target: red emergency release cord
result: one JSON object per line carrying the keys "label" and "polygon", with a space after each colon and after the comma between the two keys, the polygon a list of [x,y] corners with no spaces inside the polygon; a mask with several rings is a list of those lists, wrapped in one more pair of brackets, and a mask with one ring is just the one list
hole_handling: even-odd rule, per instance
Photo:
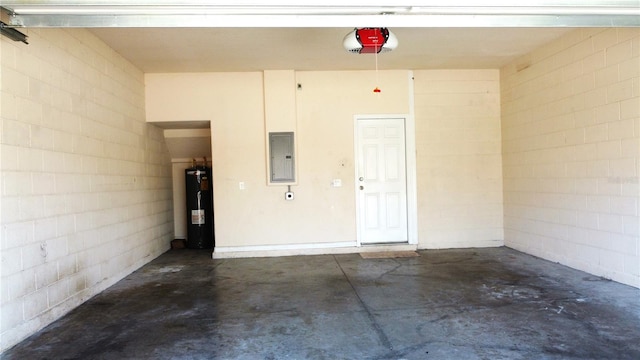
{"label": "red emergency release cord", "polygon": [[378,54],[377,45],[376,43],[375,55],[375,66],[376,82],[376,86],[373,91],[375,93],[380,93],[381,91],[377,85],[378,84],[379,84],[378,65]]}

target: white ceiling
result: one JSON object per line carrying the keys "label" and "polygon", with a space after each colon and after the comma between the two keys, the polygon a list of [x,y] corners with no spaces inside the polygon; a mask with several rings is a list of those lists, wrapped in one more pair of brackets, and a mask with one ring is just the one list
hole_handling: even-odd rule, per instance
{"label": "white ceiling", "polygon": [[[343,37],[354,28],[92,28],[92,32],[145,73],[188,72],[235,72],[286,69],[303,70],[375,70],[375,56],[371,54],[351,54],[342,47]],[[400,41],[397,49],[377,56],[379,69],[434,69],[497,68],[570,30],[566,28],[400,28],[392,30]],[[211,153],[210,138],[176,133],[166,138],[166,143],[173,159],[201,157]],[[209,128],[209,122],[193,122],[189,123],[170,122],[154,124],[166,129]]]}
{"label": "white ceiling", "polygon": [[[354,28],[270,28],[114,28],[91,28],[90,30],[145,73],[183,72],[254,71],[284,69],[303,70],[371,70],[375,68],[375,55],[347,53],[342,46],[343,37]],[[514,59],[562,35],[571,28],[392,28],[399,41],[398,48],[391,52],[378,55],[378,69],[430,69],[499,68]]]}

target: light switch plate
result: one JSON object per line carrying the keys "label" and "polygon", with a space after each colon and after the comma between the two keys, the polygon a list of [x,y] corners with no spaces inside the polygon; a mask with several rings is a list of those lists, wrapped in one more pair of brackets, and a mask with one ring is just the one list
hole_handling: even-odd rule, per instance
{"label": "light switch plate", "polygon": [[333,179],[331,183],[331,186],[334,187],[340,187],[342,186],[342,182],[341,179]]}
{"label": "light switch plate", "polygon": [[245,190],[245,182],[241,182],[237,183],[239,184],[239,189],[241,190]]}

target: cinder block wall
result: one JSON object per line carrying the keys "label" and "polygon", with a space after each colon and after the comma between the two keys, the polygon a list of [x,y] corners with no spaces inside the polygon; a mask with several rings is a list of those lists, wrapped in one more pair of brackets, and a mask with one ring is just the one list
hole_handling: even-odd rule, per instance
{"label": "cinder block wall", "polygon": [[424,70],[414,71],[418,199],[418,229],[421,248],[485,247],[503,245],[503,220],[502,167],[500,117],[500,83],[498,70]]}
{"label": "cinder block wall", "polygon": [[145,123],[143,74],[86,30],[32,30],[28,31],[30,45],[1,39],[1,213],[1,334],[1,351],[41,328],[168,249],[172,234],[171,166],[161,130]]}
{"label": "cinder block wall", "polygon": [[621,29],[582,29],[571,32],[504,67],[501,72],[503,158],[505,213],[505,245],[560,263],[640,288],[640,250],[638,211],[640,192],[639,182],[640,130],[640,28]]}

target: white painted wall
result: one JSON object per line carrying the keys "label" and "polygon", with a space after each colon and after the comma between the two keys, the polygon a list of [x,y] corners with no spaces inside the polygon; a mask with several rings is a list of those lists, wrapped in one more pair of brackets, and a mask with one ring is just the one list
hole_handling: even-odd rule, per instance
{"label": "white painted wall", "polygon": [[499,74],[498,70],[414,70],[415,84],[415,101],[418,195],[418,228],[421,248],[489,247],[503,245],[503,218],[501,137],[500,128],[500,97]]}
{"label": "white painted wall", "polygon": [[28,45],[0,38],[1,66],[0,98],[1,140],[1,206],[0,351],[9,347],[43,327],[168,249],[172,234],[171,169],[161,130],[144,122],[144,79],[142,73],[86,30],[30,30]]}
{"label": "white painted wall", "polygon": [[640,28],[621,28],[617,29],[579,29],[534,51],[501,69],[505,214],[505,245],[560,263],[640,288],[640,246],[638,209],[640,198],[639,170],[640,166]]}

